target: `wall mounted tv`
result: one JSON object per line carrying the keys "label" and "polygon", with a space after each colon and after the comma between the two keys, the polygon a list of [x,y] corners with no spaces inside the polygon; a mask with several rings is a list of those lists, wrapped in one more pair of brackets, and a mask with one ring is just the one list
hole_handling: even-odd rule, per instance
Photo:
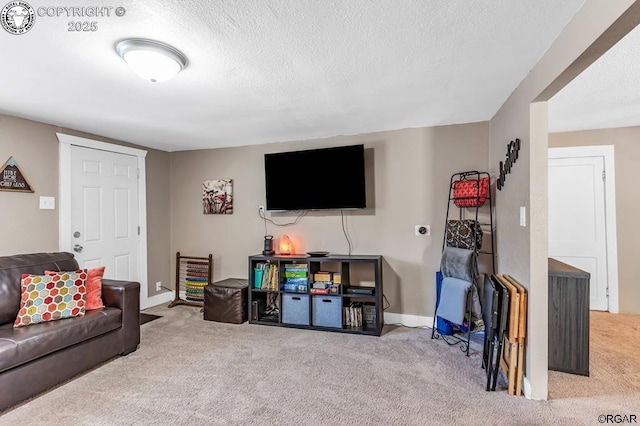
{"label": "wall mounted tv", "polygon": [[366,207],[365,184],[364,145],[346,146],[290,152],[265,154],[266,209],[272,211],[338,209],[357,209]]}

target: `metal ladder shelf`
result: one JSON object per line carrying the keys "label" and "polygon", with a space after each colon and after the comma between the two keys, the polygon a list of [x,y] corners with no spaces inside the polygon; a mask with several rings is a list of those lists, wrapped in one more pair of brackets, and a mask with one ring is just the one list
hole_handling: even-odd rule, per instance
{"label": "metal ladder shelf", "polygon": [[[491,274],[495,273],[495,250],[493,205],[490,175],[486,172],[471,171],[455,173],[451,176],[450,182],[444,233],[442,247],[443,253],[447,244],[447,233],[450,216],[458,216],[459,220],[472,220],[479,226],[472,225],[472,244],[470,248],[473,252],[473,261],[474,269],[478,268],[478,255],[490,256],[491,272],[484,272]],[[466,304],[468,327],[453,327],[453,334],[443,334],[447,331],[438,328],[438,319],[436,315],[439,299],[439,293],[434,311],[434,324],[432,330],[432,339],[441,339],[450,345],[461,344],[460,349],[469,357],[469,347],[471,334],[478,330],[472,330],[472,292],[468,291]],[[455,182],[476,180],[477,193],[462,197],[456,197],[454,193]],[[479,222],[480,210],[486,203],[488,207],[489,221]],[[485,177],[487,181],[487,191],[486,196],[481,193],[481,182]],[[485,232],[490,239],[490,249],[480,250],[480,246],[485,246],[489,241],[483,241]],[[482,232],[482,238],[478,244],[478,227]],[[457,207],[456,201],[463,205],[469,205],[464,207]]]}

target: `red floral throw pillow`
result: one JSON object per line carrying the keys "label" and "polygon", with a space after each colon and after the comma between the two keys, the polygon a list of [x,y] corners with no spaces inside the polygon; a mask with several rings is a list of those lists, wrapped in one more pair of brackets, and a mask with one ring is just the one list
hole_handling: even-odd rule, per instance
{"label": "red floral throw pillow", "polygon": [[20,309],[14,324],[16,328],[49,321],[78,316],[83,316],[85,312],[85,304],[87,272],[82,270],[67,272],[60,272],[49,275],[40,275],[22,274],[22,291]]}

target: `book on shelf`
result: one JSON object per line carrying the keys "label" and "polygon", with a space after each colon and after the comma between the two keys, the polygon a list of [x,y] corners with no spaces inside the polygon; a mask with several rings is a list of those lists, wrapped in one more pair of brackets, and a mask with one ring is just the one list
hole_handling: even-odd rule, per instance
{"label": "book on shelf", "polygon": [[317,289],[324,289],[330,287],[331,287],[332,283],[329,281],[316,281],[312,284],[312,288]]}
{"label": "book on shelf", "polygon": [[301,271],[303,270],[294,270],[294,271],[287,269],[285,269],[284,273],[284,277],[289,278],[306,278],[308,274],[307,270]]}
{"label": "book on shelf", "polygon": [[291,292],[306,293],[308,288],[306,284],[288,283],[284,283],[283,286],[283,291]]}
{"label": "book on shelf", "polygon": [[286,283],[304,284],[306,285],[308,281],[307,282],[307,278],[297,277],[288,277],[283,281]]}
{"label": "book on shelf", "polygon": [[317,281],[326,281],[324,282],[330,281],[332,280],[332,276],[331,272],[316,272],[314,275],[314,280]]}
{"label": "book on shelf", "polygon": [[285,270],[292,271],[308,271],[308,265],[305,263],[293,263],[289,264],[286,264],[282,265]]}
{"label": "book on shelf", "polygon": [[363,305],[361,302],[353,302],[348,306],[343,308],[343,321],[346,326],[357,327],[363,327],[363,311],[362,313]]}
{"label": "book on shelf", "polygon": [[264,290],[278,290],[278,268],[276,264],[270,263],[260,263],[256,265],[256,269],[263,271],[261,284],[260,288]]}

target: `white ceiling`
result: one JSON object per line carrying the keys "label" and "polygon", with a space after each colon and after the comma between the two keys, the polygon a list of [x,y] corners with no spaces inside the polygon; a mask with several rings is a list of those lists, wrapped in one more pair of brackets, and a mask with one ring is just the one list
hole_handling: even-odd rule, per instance
{"label": "white ceiling", "polygon": [[[3,61],[0,112],[169,151],[256,144],[416,127],[481,121],[490,119],[582,5],[584,0],[249,0],[217,1],[119,0],[127,14],[99,18],[37,17],[32,30],[20,36],[0,31]],[[189,66],[173,80],[152,84],[136,76],[114,51],[115,42],[128,37],[150,38],[173,45],[189,58]],[[96,32],[68,32],[69,21],[97,21]],[[96,6],[97,2],[67,0],[63,6]],[[34,9],[57,3],[29,0]]]}
{"label": "white ceiling", "polygon": [[640,27],[637,27],[621,40],[557,94],[549,102],[549,131],[557,132],[616,127],[640,126]]}

